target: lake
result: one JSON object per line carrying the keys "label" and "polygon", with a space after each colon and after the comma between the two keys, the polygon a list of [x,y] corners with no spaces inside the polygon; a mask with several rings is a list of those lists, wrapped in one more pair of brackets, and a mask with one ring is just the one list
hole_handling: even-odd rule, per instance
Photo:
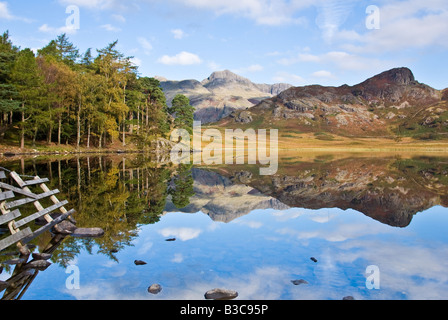
{"label": "lake", "polygon": [[[16,281],[14,290],[9,288],[0,292],[4,299],[40,300],[61,299],[203,300],[205,292],[216,287],[238,291],[237,300],[340,300],[348,296],[358,300],[379,300],[448,299],[448,235],[448,158],[413,155],[342,155],[292,153],[283,156],[277,173],[272,176],[259,176],[257,166],[240,165],[228,166],[175,166],[159,164],[141,155],[117,155],[15,159],[2,162],[1,166],[19,173],[49,178],[48,187],[61,190],[58,199],[66,199],[77,212],[74,216],[79,227],[101,227],[105,232],[103,237],[86,239],[67,236],[54,245],[49,268],[36,272],[30,281]],[[12,246],[0,252],[3,269],[0,280],[6,281],[14,275],[15,266],[4,262],[17,257]],[[54,234],[46,232],[32,242],[32,252],[43,252],[54,239]],[[162,289],[158,294],[148,293],[148,286],[159,283]],[[147,264],[135,265],[134,260],[141,260]]]}

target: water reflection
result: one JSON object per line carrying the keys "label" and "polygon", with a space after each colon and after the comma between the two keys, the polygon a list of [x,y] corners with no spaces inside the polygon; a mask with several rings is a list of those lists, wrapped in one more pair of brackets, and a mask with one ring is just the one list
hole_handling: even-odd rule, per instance
{"label": "water reflection", "polygon": [[[52,262],[62,268],[49,268],[35,277],[43,289],[30,285],[24,298],[41,299],[46,295],[63,299],[201,299],[207,290],[219,286],[237,290],[243,299],[340,299],[347,294],[366,299],[383,298],[387,299],[448,298],[448,281],[441,271],[448,266],[445,235],[448,176],[448,160],[441,158],[344,158],[318,157],[308,161],[294,158],[284,161],[275,176],[258,176],[258,167],[242,166],[195,168],[184,166],[159,165],[141,156],[104,156],[41,160],[14,161],[1,164],[24,174],[37,174],[51,179],[50,188],[58,188],[77,211],[77,225],[83,227],[100,227],[106,232],[102,238],[82,239],[67,237],[52,248]],[[74,263],[89,271],[79,291],[66,290],[64,268]],[[382,290],[366,290],[364,269],[371,264],[380,266]],[[146,287],[157,278],[164,288],[158,296],[147,295]],[[44,252],[53,236],[49,233],[35,240],[36,251]],[[131,261],[139,258],[155,261],[137,270]],[[0,278],[5,281],[13,272],[12,266],[4,263],[5,269]],[[293,286],[291,280],[305,278],[309,285]],[[12,259],[2,251],[0,262]],[[308,259],[312,256],[319,258],[316,264]],[[142,278],[142,269],[148,276]]]}

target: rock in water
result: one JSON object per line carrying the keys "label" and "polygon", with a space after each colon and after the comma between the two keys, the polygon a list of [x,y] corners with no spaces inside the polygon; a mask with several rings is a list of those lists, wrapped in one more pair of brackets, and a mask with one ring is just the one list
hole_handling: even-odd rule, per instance
{"label": "rock in water", "polygon": [[238,292],[231,290],[229,290],[216,288],[206,292],[204,296],[206,298],[204,299],[221,300],[230,300],[235,298],[238,297]]}
{"label": "rock in water", "polygon": [[71,235],[71,236],[75,237],[79,237],[90,238],[100,237],[104,235],[104,230],[100,228],[76,228]]}
{"label": "rock in water", "polygon": [[25,265],[26,270],[27,269],[36,269],[42,271],[48,268],[51,264],[51,263],[45,260],[34,260]]}
{"label": "rock in water", "polygon": [[54,226],[54,230],[58,233],[63,234],[71,234],[77,229],[76,225],[67,220],[64,220]]}
{"label": "rock in water", "polygon": [[139,260],[135,260],[134,263],[136,265],[146,265],[147,263],[145,261]]}
{"label": "rock in water", "polygon": [[48,260],[50,259],[52,255],[47,253],[32,253],[32,256],[34,260]]}
{"label": "rock in water", "polygon": [[161,285],[157,284],[155,284],[151,285],[148,289],[148,292],[154,294],[158,294],[162,289]]}
{"label": "rock in water", "polygon": [[303,279],[298,279],[300,280],[292,280],[291,282],[295,285],[308,284],[308,283],[307,281]]}

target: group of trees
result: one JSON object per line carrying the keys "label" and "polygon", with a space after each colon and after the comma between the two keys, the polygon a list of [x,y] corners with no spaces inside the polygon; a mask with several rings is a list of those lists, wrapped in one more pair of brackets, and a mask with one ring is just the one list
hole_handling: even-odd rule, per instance
{"label": "group of trees", "polygon": [[25,148],[25,140],[34,146],[37,141],[45,141],[49,144],[72,144],[78,148],[81,146],[102,148],[119,140],[124,147],[131,140],[142,146],[147,145],[159,137],[167,137],[173,127],[184,127],[192,124],[193,110],[187,97],[178,96],[172,108],[168,108],[165,96],[157,79],[139,76],[138,67],[132,63],[132,57],[127,57],[117,50],[117,41],[111,43],[103,49],[98,49],[95,58],[90,48],[82,55],[64,33],[35,53],[29,49],[22,50],[13,44],[7,31],[0,36],[0,140],[8,133],[17,132],[21,148]]}

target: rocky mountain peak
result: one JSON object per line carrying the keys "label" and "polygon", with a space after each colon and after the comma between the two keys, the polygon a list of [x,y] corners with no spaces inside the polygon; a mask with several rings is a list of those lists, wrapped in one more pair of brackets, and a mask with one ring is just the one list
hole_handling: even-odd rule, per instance
{"label": "rocky mountain peak", "polygon": [[207,87],[208,86],[213,86],[220,85],[232,82],[237,82],[243,84],[248,85],[252,84],[250,80],[241,76],[238,75],[228,70],[223,70],[225,71],[218,71],[214,72],[206,79],[201,82],[203,86]]}
{"label": "rocky mountain peak", "polygon": [[368,83],[377,82],[391,84],[403,85],[407,85],[411,84],[415,82],[415,78],[411,70],[405,67],[399,68],[394,68],[387,71],[381,73],[365,81],[364,83]]}

